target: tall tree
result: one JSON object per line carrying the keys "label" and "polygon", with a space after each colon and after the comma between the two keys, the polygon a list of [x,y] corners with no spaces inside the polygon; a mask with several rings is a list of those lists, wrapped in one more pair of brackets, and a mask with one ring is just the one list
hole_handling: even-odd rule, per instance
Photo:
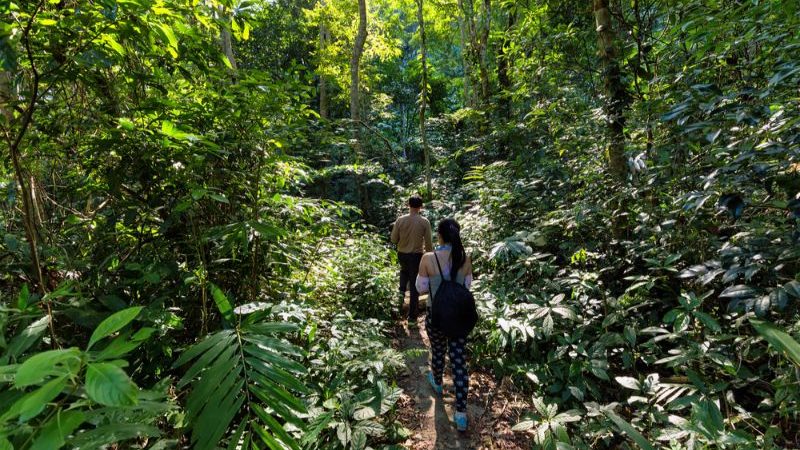
{"label": "tall tree", "polygon": [[427,142],[425,124],[425,120],[428,92],[428,80],[427,57],[425,26],[423,8],[423,0],[417,0],[417,11],[420,39],[420,51],[422,71],[422,76],[420,92],[419,121],[419,128],[421,143],[424,152],[426,176],[427,194],[430,200],[433,195],[431,179],[431,171],[430,152]]}
{"label": "tall tree", "polygon": [[[367,36],[367,19],[366,0],[358,0],[359,18],[357,35],[355,39],[353,51],[350,63],[351,80],[350,93],[350,113],[355,135],[354,143],[355,157],[356,162],[360,163],[362,159],[362,138],[361,134],[362,120],[360,112],[360,88],[359,84],[360,74],[360,62]],[[370,209],[369,204],[369,193],[364,185],[361,172],[357,171],[356,180],[358,196],[360,206],[366,215]]]}
{"label": "tall tree", "polygon": [[[22,108],[14,104],[20,99],[15,95],[11,72],[2,72],[0,83],[0,108],[6,122],[3,127],[16,180],[22,194],[23,209],[22,213],[23,227],[29,244],[32,267],[40,292],[45,293],[46,285],[40,260],[38,249],[39,228],[33,191],[34,177],[27,174],[23,166],[22,157],[23,141],[33,121],[33,116],[41,94],[40,89],[41,75],[32,51],[31,36],[34,23],[42,9],[45,2],[41,0],[36,5],[21,32],[21,38],[22,50],[26,57],[29,66],[26,75],[29,81],[30,90],[27,94],[27,102]],[[19,113],[20,117],[15,121],[14,114],[15,108]]]}
{"label": "tall tree", "polygon": [[511,32],[516,20],[517,13],[515,4],[507,3],[505,8],[507,19],[507,23],[502,42],[499,49],[499,54],[497,60],[497,74],[501,92],[499,94],[499,108],[501,116],[506,119],[510,119],[511,113],[511,103],[510,99],[511,83],[509,72],[510,59],[508,53],[508,48],[511,43]]}
{"label": "tall tree", "polygon": [[356,131],[356,157],[360,162],[361,154],[361,135],[360,130],[361,126],[359,78],[360,78],[360,62],[367,36],[367,13],[366,0],[358,0],[359,17],[358,28],[350,63],[351,80],[350,101],[350,113],[352,121]]}
{"label": "tall tree", "polygon": [[221,5],[220,10],[220,14],[228,26],[223,26],[220,30],[220,42],[221,48],[226,58],[230,65],[231,69],[235,70],[237,69],[237,65],[233,50],[232,36],[229,27],[234,22],[233,13],[227,13]]}
{"label": "tall tree", "polygon": [[460,35],[461,53],[461,58],[463,73],[463,104],[468,107],[473,107],[471,85],[471,69],[469,57],[469,42],[468,38],[469,30],[469,24],[463,0],[458,0],[458,19]]}
{"label": "tall tree", "polygon": [[[473,0],[460,0],[459,2],[469,40],[466,49],[468,56],[468,64],[477,67],[477,73],[478,79],[476,83],[480,88],[480,101],[484,104],[488,103],[489,91],[488,50],[488,44],[491,27],[491,0],[482,0],[480,6],[480,10],[476,20],[475,6]],[[474,96],[472,102],[474,105]],[[472,73],[471,67],[469,72]]]}
{"label": "tall tree", "polygon": [[481,5],[481,14],[480,18],[481,22],[480,34],[477,40],[478,51],[477,54],[479,67],[481,87],[481,95],[484,105],[488,102],[490,92],[488,62],[488,45],[491,27],[492,12],[491,9],[491,0],[483,0]]}
{"label": "tall tree", "polygon": [[624,135],[625,118],[624,114],[628,99],[626,91],[621,79],[621,73],[616,50],[614,45],[612,23],[608,0],[594,0],[593,6],[598,38],[598,52],[603,68],[604,85],[607,97],[604,106],[608,126],[609,142],[607,153],[610,172],[618,178],[624,178],[627,172],[627,167],[624,155],[625,140]]}
{"label": "tall tree", "polygon": [[[318,71],[319,114],[321,118],[326,119],[328,118],[329,101],[327,87],[327,81],[325,75],[320,71]],[[319,31],[319,40],[318,53],[319,65],[322,64],[323,57],[329,38],[329,33],[326,21],[324,10],[326,4],[325,0],[321,0],[320,4],[323,10],[322,17],[320,18]]]}

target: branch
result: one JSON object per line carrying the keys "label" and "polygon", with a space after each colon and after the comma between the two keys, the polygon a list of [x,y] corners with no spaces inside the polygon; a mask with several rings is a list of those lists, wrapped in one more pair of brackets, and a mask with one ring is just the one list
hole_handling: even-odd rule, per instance
{"label": "branch", "polygon": [[33,12],[22,34],[22,38],[25,46],[27,57],[31,64],[31,70],[33,75],[32,92],[29,103],[24,115],[20,130],[16,138],[11,147],[12,156],[17,150],[30,124],[38,97],[39,81],[39,74],[36,67],[31,48],[29,34],[36,16],[44,3],[44,0],[40,0]]}
{"label": "branch", "polygon": [[[34,216],[33,196],[25,180],[25,176],[20,162],[19,147],[30,125],[39,94],[39,74],[37,70],[30,41],[30,33],[35,19],[45,0],[40,0],[35,8],[22,32],[22,38],[28,59],[31,65],[32,77],[32,89],[27,108],[23,117],[18,134],[11,144],[9,150],[16,177],[23,195],[23,223],[29,243],[33,268],[37,277],[39,289],[43,295],[47,293],[38,253],[36,239],[38,232]],[[53,326],[52,315],[48,302],[46,302],[50,323],[50,327],[54,345],[56,345],[56,338]]]}

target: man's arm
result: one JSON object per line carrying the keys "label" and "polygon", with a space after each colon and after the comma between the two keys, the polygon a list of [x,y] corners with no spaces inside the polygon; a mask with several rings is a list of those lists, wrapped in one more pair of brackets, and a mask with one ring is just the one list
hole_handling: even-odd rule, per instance
{"label": "man's arm", "polygon": [[392,230],[390,239],[393,244],[397,244],[399,240],[399,228],[398,224],[399,220],[400,219],[396,220],[392,227]]}
{"label": "man's arm", "polygon": [[425,241],[424,245],[425,249],[425,252],[429,252],[433,251],[432,238],[432,232],[430,223],[426,218],[427,227],[425,228],[427,228],[425,232]]}

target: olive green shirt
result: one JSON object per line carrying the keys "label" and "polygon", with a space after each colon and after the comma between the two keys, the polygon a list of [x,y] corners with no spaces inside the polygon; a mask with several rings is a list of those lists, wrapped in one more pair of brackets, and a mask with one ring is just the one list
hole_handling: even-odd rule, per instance
{"label": "olive green shirt", "polygon": [[422,253],[433,250],[431,225],[428,219],[417,213],[409,213],[398,218],[394,224],[391,235],[391,242],[397,245],[397,251],[400,253]]}

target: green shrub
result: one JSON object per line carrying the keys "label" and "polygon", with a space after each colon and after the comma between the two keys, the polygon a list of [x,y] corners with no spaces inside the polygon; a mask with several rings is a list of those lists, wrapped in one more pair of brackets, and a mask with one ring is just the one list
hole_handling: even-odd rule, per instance
{"label": "green shrub", "polygon": [[389,319],[396,306],[396,296],[398,279],[395,253],[387,248],[384,240],[377,236],[355,228],[342,230],[342,234],[327,237],[319,242],[307,274],[309,300],[334,311],[350,311],[358,317],[367,318]]}

